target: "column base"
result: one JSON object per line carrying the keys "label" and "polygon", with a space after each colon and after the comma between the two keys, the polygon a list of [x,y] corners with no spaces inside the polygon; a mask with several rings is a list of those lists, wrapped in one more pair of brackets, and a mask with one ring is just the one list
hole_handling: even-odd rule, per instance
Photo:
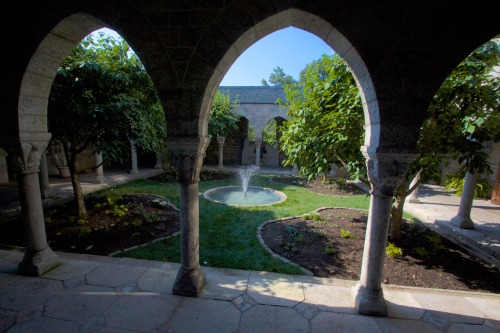
{"label": "column base", "polygon": [[132,169],[129,173],[133,175],[141,174],[139,173],[141,172],[137,169]]}
{"label": "column base", "polygon": [[451,224],[459,228],[464,229],[475,229],[474,223],[470,217],[468,217],[457,215],[451,219]]}
{"label": "column base", "polygon": [[355,299],[355,307],[358,313],[373,316],[387,316],[388,312],[387,305],[384,298],[382,289],[374,290],[363,287],[358,284],[352,288],[352,292]]}
{"label": "column base", "polygon": [[40,252],[35,252],[35,253],[27,251],[24,256],[18,267],[20,273],[24,275],[35,276],[40,276],[49,271],[57,266],[61,263],[58,256],[54,253],[50,247]]}
{"label": "column base", "polygon": [[206,280],[205,276],[200,267],[193,269],[185,269],[181,267],[178,272],[173,288],[173,294],[185,296],[198,296],[203,288],[205,284]]}

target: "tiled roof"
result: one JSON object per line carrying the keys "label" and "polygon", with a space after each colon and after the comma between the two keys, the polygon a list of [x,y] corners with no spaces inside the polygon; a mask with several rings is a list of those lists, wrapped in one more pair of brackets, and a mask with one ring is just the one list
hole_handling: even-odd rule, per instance
{"label": "tiled roof", "polygon": [[283,87],[269,86],[220,86],[219,90],[225,92],[229,90],[230,92],[230,98],[232,102],[237,96],[239,104],[276,104],[278,99],[281,99],[282,103],[286,103],[286,96],[284,92]]}

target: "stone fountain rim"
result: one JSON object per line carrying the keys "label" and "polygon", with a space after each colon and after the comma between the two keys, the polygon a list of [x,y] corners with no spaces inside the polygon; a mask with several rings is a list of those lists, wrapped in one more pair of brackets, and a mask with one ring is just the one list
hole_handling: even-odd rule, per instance
{"label": "stone fountain rim", "polygon": [[263,204],[241,205],[232,204],[228,204],[218,200],[214,200],[214,199],[209,197],[209,195],[213,192],[215,192],[220,189],[237,188],[241,189],[241,186],[220,186],[222,187],[218,187],[210,189],[204,192],[203,195],[204,198],[213,202],[224,204],[228,206],[239,207],[251,207],[270,206],[284,202],[287,198],[287,197],[283,192],[269,188],[265,187],[255,186],[248,186],[248,189],[253,188],[266,190],[270,190],[280,198],[279,200],[271,203]]}

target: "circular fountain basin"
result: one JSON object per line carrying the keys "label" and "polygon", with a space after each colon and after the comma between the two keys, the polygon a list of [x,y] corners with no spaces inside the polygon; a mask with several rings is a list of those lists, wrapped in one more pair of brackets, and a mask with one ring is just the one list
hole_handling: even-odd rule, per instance
{"label": "circular fountain basin", "polygon": [[220,203],[232,206],[263,206],[276,204],[285,201],[287,197],[284,193],[268,188],[249,186],[246,195],[243,191],[241,186],[227,186],[211,189],[205,192],[204,193],[204,197],[209,200]]}

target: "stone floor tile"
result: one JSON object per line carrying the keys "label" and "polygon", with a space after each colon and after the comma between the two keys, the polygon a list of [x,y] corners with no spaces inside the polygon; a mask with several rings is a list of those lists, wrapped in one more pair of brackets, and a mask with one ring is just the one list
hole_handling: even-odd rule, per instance
{"label": "stone floor tile", "polygon": [[4,287],[19,280],[23,278],[22,276],[11,274],[5,273],[1,273],[0,271],[0,288]]}
{"label": "stone floor tile", "polygon": [[169,328],[168,332],[178,333],[189,332],[235,332],[238,328],[240,317],[240,312],[228,301],[193,298],[184,298],[168,323]]}
{"label": "stone floor tile", "polygon": [[248,285],[247,294],[254,299],[257,303],[261,304],[292,307],[304,300],[303,284],[299,282],[296,282],[294,276],[272,273],[260,273],[252,272],[250,275]]}
{"label": "stone floor tile", "polygon": [[141,291],[145,291],[161,293],[166,294],[172,294],[173,285],[178,271],[160,268],[150,268],[137,280],[137,284]]}
{"label": "stone floor tile", "polygon": [[16,313],[12,311],[8,311],[0,309],[0,332],[6,332],[9,328],[15,324],[16,320]]}
{"label": "stone floor tile", "polygon": [[103,314],[99,314],[99,315],[85,319],[79,322],[78,323],[79,328],[79,332],[83,333],[87,333],[94,332],[99,328],[103,328],[107,325],[106,324],[105,318]]}
{"label": "stone floor tile", "polygon": [[84,276],[94,269],[100,265],[98,262],[87,261],[81,260],[74,260],[62,259],[61,265],[60,265],[41,276],[43,278],[59,280],[63,280],[62,281],[76,278],[82,276]]}
{"label": "stone floor tile", "polygon": [[36,319],[17,324],[8,331],[8,333],[19,333],[40,332],[61,333],[78,332],[78,324],[75,322],[66,321],[52,318],[41,317]]}
{"label": "stone floor tile", "polygon": [[63,285],[65,289],[75,288],[76,287],[81,286],[86,284],[86,281],[85,276],[80,276],[78,277],[66,280],[63,281]]}
{"label": "stone floor tile", "polygon": [[1,289],[0,290],[0,308],[17,311],[25,310],[29,310],[44,303],[49,298],[59,292],[63,291],[63,287],[62,282],[53,280],[46,280],[37,278],[25,277]]}
{"label": "stone floor tile", "polygon": [[324,285],[310,284],[305,283],[304,286],[305,302],[308,303],[313,304],[323,311],[346,313],[356,313],[355,309],[354,300],[350,288],[334,287]]}
{"label": "stone floor tile", "polygon": [[74,321],[78,322],[88,318],[96,316],[102,313],[107,309],[115,302],[117,297],[114,289],[108,287],[104,287],[84,285],[84,286],[74,288],[61,293],[53,297],[46,303],[45,316],[55,318]]}
{"label": "stone floor tile", "polygon": [[244,294],[248,285],[248,275],[246,272],[240,273],[242,271],[232,270],[224,270],[204,269],[206,277],[206,283],[199,297],[203,298],[227,300],[231,300]]}
{"label": "stone floor tile", "polygon": [[152,330],[161,325],[169,319],[179,303],[180,297],[172,295],[167,295],[143,292],[141,293],[122,294],[118,299],[105,313],[107,326],[110,327],[133,330],[147,331]]}
{"label": "stone floor tile", "polygon": [[258,333],[303,332],[309,332],[309,323],[305,318],[297,314],[295,310],[290,308],[264,305],[257,305],[249,310],[241,314],[241,320],[239,330],[240,333]]}
{"label": "stone floor tile", "polygon": [[425,322],[431,326],[436,328],[444,332],[447,332],[448,328],[449,328],[450,324],[449,320],[448,320],[442,316],[441,316],[436,312],[431,311],[424,313],[424,314],[421,319],[424,323]]}
{"label": "stone floor tile", "polygon": [[94,333],[129,333],[138,332],[136,331],[126,330],[114,328],[106,327],[103,328],[93,332]]}
{"label": "stone floor tile", "polygon": [[309,320],[313,318],[320,313],[320,312],[319,308],[312,304],[307,304],[309,303],[302,302],[293,307],[293,308],[307,319]]}
{"label": "stone floor tile", "polygon": [[500,321],[498,320],[486,319],[484,323],[485,326],[492,328],[500,332]]}
{"label": "stone floor tile", "polygon": [[330,278],[319,277],[313,276],[308,276],[304,275],[302,276],[296,276],[295,279],[298,282],[313,284],[325,285],[341,287],[345,287],[345,288],[354,286],[356,283],[356,281],[345,280]]}
{"label": "stone floor tile", "polygon": [[5,255],[5,253],[3,258],[0,258],[0,272],[15,274],[18,272],[18,266],[21,261],[23,257],[23,253],[13,251],[10,255]]}
{"label": "stone floor tile", "polygon": [[[490,319],[497,322],[500,322],[500,297],[493,298],[487,297],[466,297],[466,300],[472,304],[478,309],[485,314],[486,318]],[[496,329],[500,330],[500,326]]]}
{"label": "stone floor tile", "polygon": [[457,294],[456,296],[418,293],[412,293],[412,295],[419,304],[428,312],[432,312],[432,317],[440,317],[452,323],[483,324],[485,315],[463,297],[461,297]]}
{"label": "stone floor tile", "polygon": [[393,318],[375,318],[375,320],[382,332],[387,333],[442,333],[442,331],[435,328],[431,326],[420,320],[395,319]]}
{"label": "stone floor tile", "polygon": [[86,275],[87,284],[102,286],[113,287],[119,287],[128,284],[133,283],[146,272],[148,268],[145,267],[125,265],[113,264],[102,264]]}
{"label": "stone floor tile", "polygon": [[338,332],[367,333],[381,333],[381,331],[376,323],[374,318],[372,317],[357,315],[344,314],[325,312],[323,312],[311,320],[311,333]]}
{"label": "stone floor tile", "polygon": [[419,319],[424,315],[425,311],[419,303],[415,300],[411,294],[407,292],[402,292],[388,291],[383,293],[388,307],[388,317],[394,318],[409,319]]}
{"label": "stone floor tile", "polygon": [[450,325],[448,332],[449,333],[498,333],[498,330],[493,329],[489,327],[482,325],[466,324],[462,324],[454,323]]}
{"label": "stone floor tile", "polygon": [[234,306],[241,312],[243,312],[248,310],[252,307],[257,304],[251,297],[245,294],[236,298],[231,301]]}
{"label": "stone floor tile", "polygon": [[43,316],[43,314],[45,306],[41,304],[40,304],[35,307],[28,310],[18,311],[17,314],[16,322],[18,323],[32,320]]}

